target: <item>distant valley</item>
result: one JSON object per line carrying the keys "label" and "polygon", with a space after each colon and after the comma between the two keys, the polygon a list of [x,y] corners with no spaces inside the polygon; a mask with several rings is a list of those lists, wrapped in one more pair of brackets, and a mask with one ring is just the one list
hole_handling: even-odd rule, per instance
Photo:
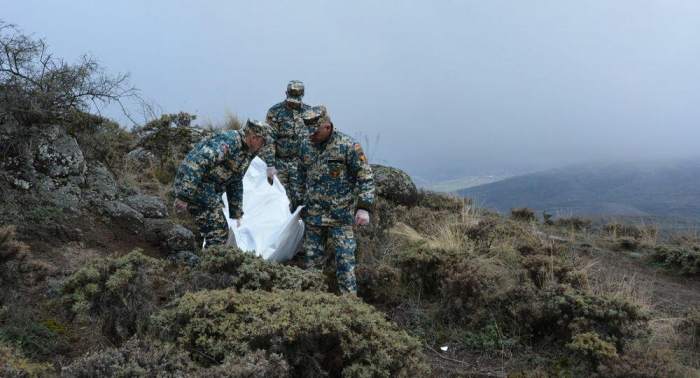
{"label": "distant valley", "polygon": [[527,206],[538,211],[544,210],[557,216],[567,216],[574,215],[583,216],[616,215],[644,216],[651,215],[681,217],[700,217],[700,159],[667,162],[625,163],[595,163],[583,164],[507,178],[503,180],[458,190],[459,195],[474,198],[478,204],[500,211],[507,212],[512,207],[522,207]]}

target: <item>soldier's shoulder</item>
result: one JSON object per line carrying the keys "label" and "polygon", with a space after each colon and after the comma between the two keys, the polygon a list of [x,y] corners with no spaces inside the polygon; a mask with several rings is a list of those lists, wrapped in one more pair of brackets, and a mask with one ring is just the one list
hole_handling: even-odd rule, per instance
{"label": "soldier's shoulder", "polygon": [[359,144],[356,139],[342,132],[337,131],[337,138],[339,143],[346,146],[352,146],[359,145]]}
{"label": "soldier's shoulder", "polygon": [[268,113],[278,113],[283,110],[285,109],[285,102],[283,101],[272,106],[268,111]]}

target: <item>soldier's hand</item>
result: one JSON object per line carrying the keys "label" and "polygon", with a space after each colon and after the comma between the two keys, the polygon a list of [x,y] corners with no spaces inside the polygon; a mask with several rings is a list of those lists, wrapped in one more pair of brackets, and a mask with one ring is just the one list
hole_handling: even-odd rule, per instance
{"label": "soldier's hand", "polygon": [[174,206],[179,210],[183,211],[187,209],[188,205],[188,203],[178,198],[174,200]]}
{"label": "soldier's hand", "polygon": [[275,167],[268,167],[267,170],[267,175],[270,179],[271,178],[278,173]]}
{"label": "soldier's hand", "polygon": [[369,213],[365,210],[359,209],[356,214],[355,217],[355,222],[356,226],[362,227],[368,225],[370,220],[370,218]]}

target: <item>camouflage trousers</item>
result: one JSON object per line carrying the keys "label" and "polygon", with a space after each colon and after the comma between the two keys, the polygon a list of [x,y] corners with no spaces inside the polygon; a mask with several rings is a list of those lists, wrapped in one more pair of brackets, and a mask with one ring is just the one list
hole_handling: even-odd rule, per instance
{"label": "camouflage trousers", "polygon": [[324,267],[326,258],[325,253],[325,248],[329,235],[335,245],[336,265],[336,275],[341,293],[357,293],[357,288],[355,274],[355,253],[356,243],[354,237],[353,230],[351,225],[336,227],[316,226],[307,224],[304,239],[305,263],[307,269],[322,271]]}
{"label": "camouflage trousers", "polygon": [[284,158],[278,157],[276,161],[277,177],[285,188],[287,196],[290,201],[291,211],[293,212],[296,208],[296,206],[300,205],[302,199],[298,197],[301,190],[298,173],[298,162],[296,158]]}
{"label": "camouflage trousers", "polygon": [[201,236],[205,239],[207,247],[217,245],[225,245],[228,239],[229,228],[227,220],[224,214],[224,204],[220,196],[211,185],[205,185],[197,191],[198,197],[188,205],[188,210],[195,220],[198,226]]}

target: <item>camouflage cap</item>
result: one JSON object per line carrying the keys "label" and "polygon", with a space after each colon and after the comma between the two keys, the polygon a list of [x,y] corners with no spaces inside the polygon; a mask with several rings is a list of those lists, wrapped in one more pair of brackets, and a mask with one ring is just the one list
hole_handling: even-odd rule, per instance
{"label": "camouflage cap", "polygon": [[260,136],[264,138],[266,144],[271,141],[271,133],[270,135],[271,130],[270,126],[265,122],[264,122],[249,118],[246,122],[243,130],[246,136],[251,135],[251,134]]}
{"label": "camouflage cap", "polygon": [[300,103],[302,102],[302,98],[305,90],[303,82],[297,80],[293,80],[288,83],[287,88],[287,101],[291,102]]}
{"label": "camouflage cap", "polygon": [[318,105],[304,112],[302,116],[305,125],[308,127],[310,132],[314,133],[317,127],[324,124],[330,122],[330,117],[328,116],[327,109],[324,105]]}

